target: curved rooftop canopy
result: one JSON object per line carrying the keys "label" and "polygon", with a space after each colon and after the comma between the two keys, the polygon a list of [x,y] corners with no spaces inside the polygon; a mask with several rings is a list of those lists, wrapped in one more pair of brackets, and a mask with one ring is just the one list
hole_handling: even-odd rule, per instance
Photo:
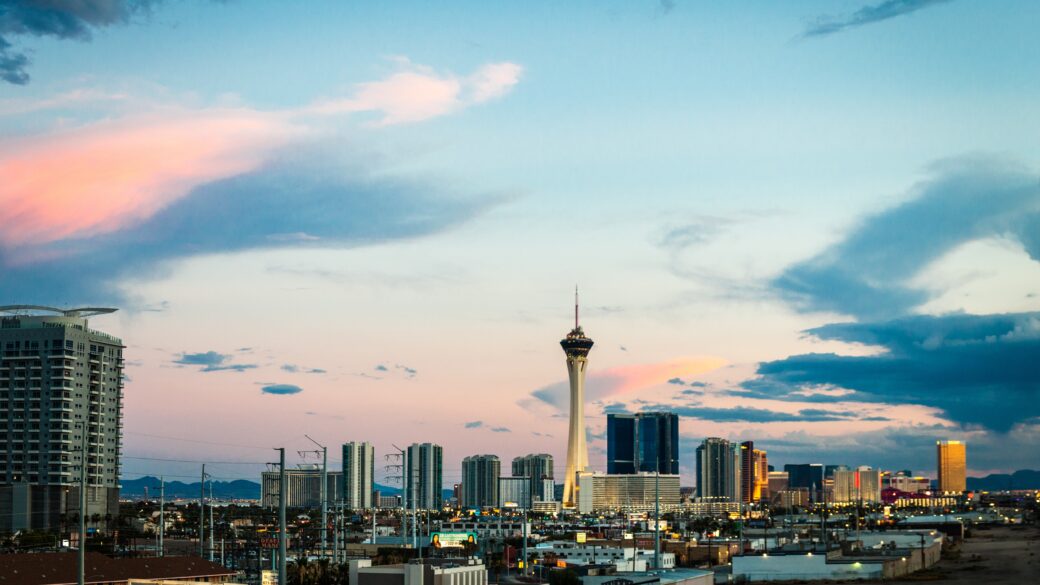
{"label": "curved rooftop canopy", "polygon": [[8,313],[29,316],[46,313],[67,317],[86,317],[113,313],[119,310],[115,308],[87,307],[67,309],[38,305],[6,305],[0,307],[0,313]]}

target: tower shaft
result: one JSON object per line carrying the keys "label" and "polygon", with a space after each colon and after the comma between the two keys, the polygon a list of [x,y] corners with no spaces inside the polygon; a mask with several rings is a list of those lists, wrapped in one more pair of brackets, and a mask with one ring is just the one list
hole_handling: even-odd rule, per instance
{"label": "tower shaft", "polygon": [[570,386],[570,409],[567,457],[563,499],[564,504],[569,508],[577,505],[577,487],[576,482],[577,474],[586,470],[588,466],[588,453],[586,441],[586,431],[584,415],[584,385],[587,360],[584,356],[568,356],[567,361]]}

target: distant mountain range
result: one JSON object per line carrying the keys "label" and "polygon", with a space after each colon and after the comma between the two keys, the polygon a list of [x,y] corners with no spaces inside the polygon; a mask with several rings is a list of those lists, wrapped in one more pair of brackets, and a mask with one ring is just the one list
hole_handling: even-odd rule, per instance
{"label": "distant mountain range", "polygon": [[[993,474],[983,477],[967,477],[967,489],[974,491],[995,491],[1015,489],[1040,489],[1040,470],[1018,470],[1011,474]],[[235,480],[233,481],[212,481],[213,497],[220,499],[260,499],[260,483],[248,480]],[[159,478],[148,476],[136,479],[122,479],[121,497],[130,498],[144,498],[146,494],[153,499],[157,499],[159,495]],[[197,499],[200,491],[200,482],[186,483],[178,481],[166,482],[165,492],[167,499]],[[374,489],[378,490],[384,495],[401,495],[401,488],[375,484]],[[452,490],[444,489],[443,493],[445,498],[452,497]],[[209,495],[209,486],[207,485],[207,498]]]}
{"label": "distant mountain range", "polygon": [[[248,480],[236,480],[232,481],[211,481],[213,497],[217,499],[248,499],[259,500],[261,495],[261,487],[259,483]],[[121,479],[121,497],[128,498],[143,498],[147,495],[151,499],[158,499],[160,481],[158,477],[147,476],[135,479]],[[166,481],[165,486],[165,495],[167,499],[197,499],[200,494],[200,482],[188,483],[177,481]],[[401,495],[401,489],[374,483],[374,489],[380,491],[384,495]],[[451,497],[452,490],[444,490],[444,498]],[[210,495],[210,485],[206,485],[206,497]]]}
{"label": "distant mountain range", "polygon": [[993,491],[1027,489],[1040,489],[1040,470],[1018,470],[1011,474],[992,474],[981,478],[967,477],[967,489],[974,491]]}

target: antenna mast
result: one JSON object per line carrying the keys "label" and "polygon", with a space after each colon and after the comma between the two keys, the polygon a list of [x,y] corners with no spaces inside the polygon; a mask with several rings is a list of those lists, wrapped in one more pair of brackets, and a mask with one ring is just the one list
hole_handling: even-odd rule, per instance
{"label": "antenna mast", "polygon": [[578,329],[579,325],[579,302],[578,291],[578,287],[576,284],[575,291],[575,329]]}

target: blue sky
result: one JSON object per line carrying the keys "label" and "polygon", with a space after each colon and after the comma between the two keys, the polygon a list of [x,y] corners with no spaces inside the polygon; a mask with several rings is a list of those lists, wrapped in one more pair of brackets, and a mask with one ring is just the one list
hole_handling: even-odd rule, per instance
{"label": "blue sky", "polygon": [[[93,324],[123,336],[129,347],[126,450],[128,475],[157,472],[161,463],[144,458],[202,459],[215,448],[223,459],[253,460],[242,444],[305,446],[304,432],[331,443],[371,439],[383,453],[393,442],[436,441],[446,446],[446,482],[473,449],[501,455],[565,451],[564,413],[557,407],[565,371],[556,339],[567,331],[573,284],[582,286],[584,325],[594,339],[587,424],[594,437],[605,427],[604,409],[681,408],[685,481],[690,483],[693,446],[708,434],[759,441],[776,464],[826,457],[826,462],[933,471],[933,440],[955,437],[969,442],[969,466],[978,473],[1037,466],[1040,341],[1040,133],[1039,6],[1030,2],[947,1],[502,3],[198,2],[11,3],[0,11],[0,178],[0,295],[12,303],[106,303],[124,309]],[[200,423],[210,445],[155,438],[199,436],[185,418]],[[603,466],[604,442],[592,440],[592,466]]]}

